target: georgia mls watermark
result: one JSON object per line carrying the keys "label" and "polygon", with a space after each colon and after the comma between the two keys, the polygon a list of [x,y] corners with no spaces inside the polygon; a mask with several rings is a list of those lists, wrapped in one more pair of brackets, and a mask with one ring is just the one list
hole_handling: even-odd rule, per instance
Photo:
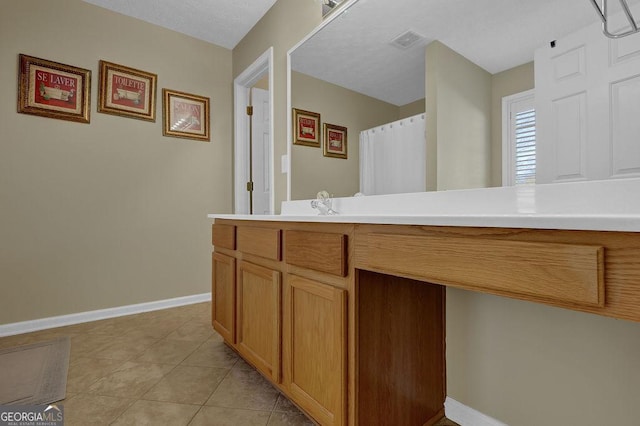
{"label": "georgia mls watermark", "polygon": [[24,406],[10,405],[0,405],[0,426],[64,426],[64,409],[62,405],[53,405],[28,405]]}

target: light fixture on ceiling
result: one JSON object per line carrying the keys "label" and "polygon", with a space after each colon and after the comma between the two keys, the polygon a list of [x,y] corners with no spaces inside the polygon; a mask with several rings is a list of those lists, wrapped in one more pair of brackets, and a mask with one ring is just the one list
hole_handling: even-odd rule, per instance
{"label": "light fixture on ceiling", "polygon": [[345,0],[315,0],[317,4],[318,3],[322,3],[322,13],[324,17],[326,15],[342,3]]}
{"label": "light fixture on ceiling", "polygon": [[630,27],[627,31],[612,33],[610,30],[609,25],[611,20],[610,17],[608,0],[600,0],[601,4],[599,5],[597,0],[590,0],[597,12],[599,17],[602,21],[603,34],[610,38],[621,38],[636,33],[640,31],[627,2],[627,0],[617,0],[622,8]]}

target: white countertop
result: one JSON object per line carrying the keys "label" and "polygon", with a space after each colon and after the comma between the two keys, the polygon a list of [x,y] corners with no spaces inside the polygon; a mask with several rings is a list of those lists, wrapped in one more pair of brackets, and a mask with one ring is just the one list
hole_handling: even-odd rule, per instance
{"label": "white countertop", "polygon": [[210,218],[249,220],[312,222],[431,225],[436,226],[457,226],[587,230],[620,231],[640,232],[640,178],[553,184],[489,188],[359,197],[334,198],[332,208],[340,213],[334,216],[320,216],[310,205],[310,200],[283,202],[281,215],[245,215],[209,214]]}

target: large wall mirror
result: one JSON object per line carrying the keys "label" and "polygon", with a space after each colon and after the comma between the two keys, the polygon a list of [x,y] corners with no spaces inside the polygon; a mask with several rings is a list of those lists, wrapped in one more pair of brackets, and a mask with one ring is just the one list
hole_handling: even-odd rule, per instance
{"label": "large wall mirror", "polygon": [[290,76],[289,107],[319,113],[321,122],[348,128],[347,159],[325,156],[322,148],[293,144],[293,124],[290,130],[289,199],[315,198],[317,191],[326,190],[335,196],[350,196],[359,191],[360,169],[359,135],[361,131],[423,113],[426,117],[426,190],[441,190],[501,185],[501,97],[533,88],[534,80],[532,63],[535,49],[599,20],[590,0],[407,0],[392,2],[381,0],[349,0],[328,16],[323,25],[289,52]]}

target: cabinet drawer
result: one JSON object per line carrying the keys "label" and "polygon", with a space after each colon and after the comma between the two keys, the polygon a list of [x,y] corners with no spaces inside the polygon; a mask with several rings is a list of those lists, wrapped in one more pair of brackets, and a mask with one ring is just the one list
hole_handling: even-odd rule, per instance
{"label": "cabinet drawer", "polygon": [[347,275],[347,235],[338,233],[329,233],[298,231],[285,231],[285,259],[288,264],[299,266],[343,277]]}
{"label": "cabinet drawer", "polygon": [[212,244],[216,247],[227,248],[225,249],[235,250],[236,240],[236,227],[232,225],[220,224],[212,224]]}
{"label": "cabinet drawer", "polygon": [[237,227],[237,247],[239,251],[278,261],[281,259],[281,229],[249,227]]}
{"label": "cabinet drawer", "polygon": [[373,233],[366,236],[356,249],[357,266],[363,264],[376,270],[393,272],[431,282],[497,294],[544,301],[589,306],[604,306],[605,297],[604,284],[604,250],[603,246],[538,242],[531,242],[474,238],[377,234]]}

